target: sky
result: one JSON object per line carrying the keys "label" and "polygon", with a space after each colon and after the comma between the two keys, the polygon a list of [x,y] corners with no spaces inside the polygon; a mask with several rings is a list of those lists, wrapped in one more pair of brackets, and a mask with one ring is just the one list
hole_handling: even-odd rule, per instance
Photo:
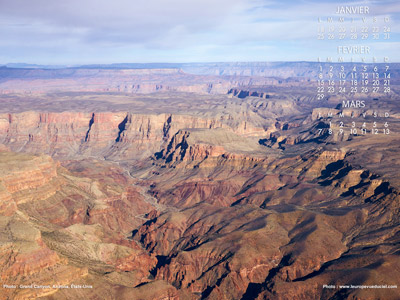
{"label": "sky", "polygon": [[[381,60],[386,55],[392,62],[400,62],[400,0],[333,1],[297,0],[120,0],[0,0],[0,64],[13,63],[22,63],[68,65],[92,64],[164,62],[213,62],[236,61],[316,61],[319,57],[324,60],[328,56],[337,58],[337,45],[370,45],[371,52],[367,58],[374,56]],[[327,17],[332,16],[338,29],[337,6],[370,6],[370,14],[365,15],[372,29],[372,17],[376,16],[380,31],[386,25],[390,26],[390,40],[372,40],[370,35],[368,41],[334,40],[317,40],[319,17],[327,27]],[[350,24],[346,19],[352,17],[345,14],[348,37],[350,36]],[[384,17],[389,17],[389,24],[384,23]]]}

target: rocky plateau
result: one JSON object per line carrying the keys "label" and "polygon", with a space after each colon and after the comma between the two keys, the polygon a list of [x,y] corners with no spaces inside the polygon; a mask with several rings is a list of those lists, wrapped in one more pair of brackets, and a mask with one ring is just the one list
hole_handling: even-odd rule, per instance
{"label": "rocky plateau", "polygon": [[[311,63],[230,63],[226,64],[118,65],[56,69],[0,68],[0,299],[41,299],[45,300],[78,299],[209,299],[222,300],[251,299],[293,300],[324,299],[400,299],[400,253],[400,125],[399,86],[395,79],[389,95],[369,93],[358,97],[368,104],[364,109],[343,107],[342,103],[355,97],[349,94],[333,95],[324,100],[316,99],[315,65]],[[353,121],[361,119],[368,124],[388,122],[391,134],[373,134],[373,128],[368,128],[368,134],[349,134]],[[355,286],[386,286],[386,288],[359,288]],[[400,67],[394,64],[393,74],[398,74]]]}

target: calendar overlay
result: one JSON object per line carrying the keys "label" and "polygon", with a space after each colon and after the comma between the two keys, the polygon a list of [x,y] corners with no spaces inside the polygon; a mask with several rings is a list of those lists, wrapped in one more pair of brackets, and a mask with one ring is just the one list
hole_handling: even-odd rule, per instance
{"label": "calendar overlay", "polygon": [[334,110],[323,110],[319,112],[317,118],[324,121],[315,134],[333,135],[342,140],[353,136],[388,135],[392,133],[392,113],[390,109],[394,95],[392,87],[394,76],[397,72],[393,73],[392,64],[389,57],[374,49],[377,43],[381,44],[391,40],[391,19],[386,16],[374,16],[369,6],[338,6],[335,12],[331,12],[330,16],[319,16],[317,23],[317,39],[332,48],[332,55],[325,57],[317,57],[318,65],[316,85],[316,100],[325,103],[332,103],[334,99],[338,103]]}

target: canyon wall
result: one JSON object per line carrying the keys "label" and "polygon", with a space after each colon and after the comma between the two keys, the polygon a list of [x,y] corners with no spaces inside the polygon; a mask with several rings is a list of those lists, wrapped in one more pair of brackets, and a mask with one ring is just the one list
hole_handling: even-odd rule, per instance
{"label": "canyon wall", "polygon": [[0,143],[4,144],[14,151],[34,153],[46,153],[56,157],[70,157],[82,155],[87,156],[97,156],[115,159],[134,159],[149,156],[160,150],[161,145],[165,142],[176,132],[182,128],[225,128],[242,135],[260,135],[264,134],[264,129],[244,120],[235,120],[230,116],[222,116],[209,117],[174,114],[134,114],[127,112],[117,112],[91,113],[77,112],[45,113],[32,111],[13,114],[0,114]]}

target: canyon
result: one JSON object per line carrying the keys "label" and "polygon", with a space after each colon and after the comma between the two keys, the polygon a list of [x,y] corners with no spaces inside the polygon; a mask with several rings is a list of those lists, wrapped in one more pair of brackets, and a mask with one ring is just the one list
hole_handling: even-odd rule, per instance
{"label": "canyon", "polygon": [[[1,278],[0,299],[306,299],[399,299],[399,288],[378,288],[374,289],[338,288],[339,285],[399,285],[400,271],[400,154],[400,128],[399,85],[394,77],[389,95],[371,93],[358,97],[369,105],[362,109],[341,107],[344,100],[355,99],[351,94],[335,95],[319,101],[316,96],[316,63],[264,63],[117,65],[54,69],[0,67],[0,244]],[[328,134],[330,129],[349,128],[355,118],[371,123],[378,119],[390,123],[390,134],[368,135]],[[400,66],[393,64],[393,74],[398,74]]]}

